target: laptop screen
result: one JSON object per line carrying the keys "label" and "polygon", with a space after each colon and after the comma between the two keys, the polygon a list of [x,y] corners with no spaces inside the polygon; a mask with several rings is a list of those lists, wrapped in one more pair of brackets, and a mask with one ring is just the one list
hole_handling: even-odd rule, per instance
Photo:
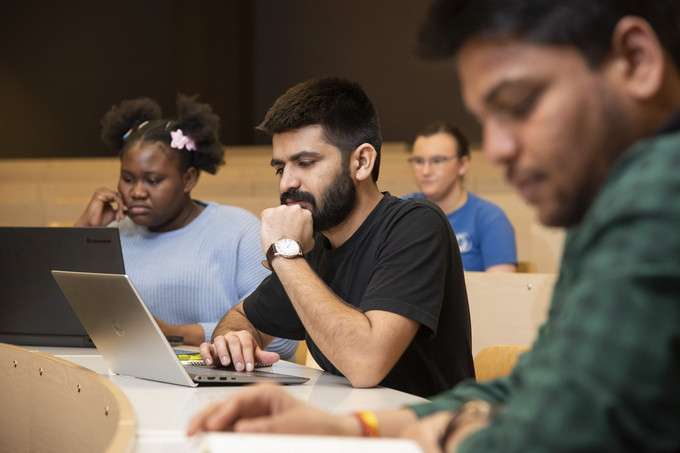
{"label": "laptop screen", "polygon": [[43,227],[0,227],[0,341],[14,344],[60,346],[93,346],[85,330],[49,272],[53,269],[121,274],[125,273],[119,235],[117,228],[65,228]]}

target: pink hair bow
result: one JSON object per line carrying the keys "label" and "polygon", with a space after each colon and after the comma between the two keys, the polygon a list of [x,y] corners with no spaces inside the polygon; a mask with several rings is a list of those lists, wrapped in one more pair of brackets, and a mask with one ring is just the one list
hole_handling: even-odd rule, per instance
{"label": "pink hair bow", "polygon": [[172,139],[170,147],[178,149],[185,149],[188,151],[195,151],[196,147],[195,142],[189,137],[184,135],[181,129],[177,129],[176,131],[171,131],[170,134]]}

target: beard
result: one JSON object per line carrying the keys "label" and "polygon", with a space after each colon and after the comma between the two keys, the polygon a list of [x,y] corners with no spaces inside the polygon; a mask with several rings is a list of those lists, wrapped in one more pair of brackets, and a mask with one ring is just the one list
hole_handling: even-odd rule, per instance
{"label": "beard", "polygon": [[295,189],[282,193],[280,197],[282,205],[288,200],[303,201],[308,203],[312,206],[313,228],[314,232],[325,231],[343,222],[349,215],[355,206],[356,198],[356,189],[347,169],[344,169],[331,183],[321,197],[321,204],[317,203],[316,198],[310,193]]}
{"label": "beard", "polygon": [[615,95],[606,86],[599,89],[600,103],[598,115],[601,124],[599,138],[592,147],[595,151],[591,151],[589,158],[583,165],[580,172],[581,178],[571,191],[563,190],[557,194],[557,204],[559,208],[550,213],[538,216],[541,222],[548,226],[559,227],[572,227],[580,224],[599,194],[611,168],[620,156],[635,140],[628,131],[634,131],[634,125],[629,123],[623,113],[625,108]]}

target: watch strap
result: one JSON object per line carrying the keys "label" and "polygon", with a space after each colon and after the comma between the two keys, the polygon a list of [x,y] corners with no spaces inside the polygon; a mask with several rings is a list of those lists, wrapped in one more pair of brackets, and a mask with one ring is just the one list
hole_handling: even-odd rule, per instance
{"label": "watch strap", "polygon": [[286,255],[282,255],[278,253],[278,250],[276,246],[276,242],[273,242],[268,249],[266,253],[266,260],[263,260],[261,263],[264,267],[273,272],[273,268],[271,264],[273,258],[277,256],[281,256],[289,259],[303,256],[302,248],[298,241],[299,252],[295,255],[290,256]]}

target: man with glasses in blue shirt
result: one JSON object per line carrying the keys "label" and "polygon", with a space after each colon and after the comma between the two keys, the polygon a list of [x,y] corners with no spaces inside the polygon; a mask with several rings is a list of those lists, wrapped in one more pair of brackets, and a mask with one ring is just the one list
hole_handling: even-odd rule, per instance
{"label": "man with glasses in blue shirt", "polygon": [[414,141],[412,155],[408,160],[411,165],[415,182],[420,191],[402,198],[425,198],[435,203],[443,210],[450,222],[457,239],[465,271],[515,272],[517,268],[516,247],[514,230],[506,215],[500,207],[469,192],[464,187],[463,180],[470,164],[470,153],[467,139],[458,128],[447,122],[440,121],[430,124],[421,130]]}

